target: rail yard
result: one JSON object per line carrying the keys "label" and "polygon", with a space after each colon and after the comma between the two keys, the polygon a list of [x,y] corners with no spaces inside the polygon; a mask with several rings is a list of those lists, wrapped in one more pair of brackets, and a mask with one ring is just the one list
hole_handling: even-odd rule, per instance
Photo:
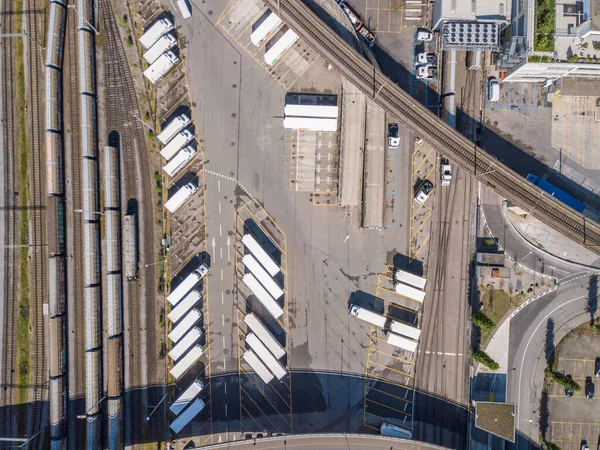
{"label": "rail yard", "polygon": [[[600,254],[600,226],[586,204],[535,175],[522,176],[442,120],[449,75],[437,73],[438,45],[428,15],[414,16],[416,2],[377,11],[375,27],[369,2],[346,0],[206,0],[199,4],[187,2],[84,0],[2,0],[0,155],[0,312],[2,316],[0,375],[0,448],[105,449],[194,448],[227,442],[276,438],[306,434],[312,440],[322,433],[382,434],[394,447],[411,439],[448,448],[465,448],[472,441],[475,363],[471,353],[486,339],[470,316],[488,301],[477,297],[504,276],[521,277],[523,255],[512,256],[513,268],[480,264],[480,260],[504,259],[504,250],[486,222],[490,237],[482,238],[480,190],[491,189],[503,199],[502,208],[517,207],[591,254]],[[392,13],[404,11],[412,30],[401,20],[399,35],[412,45],[411,81],[405,91],[382,70],[382,34],[392,33]],[[539,283],[534,261],[529,291],[518,277],[519,298],[535,300],[536,288],[558,280],[547,275]],[[389,11],[389,30],[379,24],[380,11]],[[488,286],[476,290],[482,272],[491,274]],[[494,247],[493,256],[480,257],[481,247]],[[481,87],[473,112],[486,94]]]}

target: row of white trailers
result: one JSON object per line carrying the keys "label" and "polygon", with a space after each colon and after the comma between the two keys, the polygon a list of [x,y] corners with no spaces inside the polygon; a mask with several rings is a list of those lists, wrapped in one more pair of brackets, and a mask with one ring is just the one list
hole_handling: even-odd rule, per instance
{"label": "row of white trailers", "polygon": [[[251,291],[253,295],[272,316],[276,320],[282,316],[284,311],[278,301],[284,295],[284,291],[274,278],[280,271],[280,267],[272,257],[268,254],[260,243],[250,234],[245,234],[242,239],[242,243],[249,252],[243,256],[242,261],[248,271],[243,278],[243,282]],[[248,327],[248,332],[245,339],[248,349],[243,353],[243,358],[246,362],[262,380],[266,385],[276,378],[281,381],[287,374],[287,368],[279,361],[285,354],[285,350],[253,312],[245,316],[244,321]]]}
{"label": "row of white trailers", "polygon": [[177,40],[171,31],[174,29],[173,24],[168,18],[161,18],[148,28],[145,32],[139,39],[140,43],[146,51],[143,56],[149,66],[143,73],[146,78],[154,85],[171,70],[179,61],[179,59],[172,50],[177,46]]}
{"label": "row of white trailers", "polygon": [[[293,30],[289,29],[283,33],[277,33],[283,26],[283,22],[274,12],[270,11],[264,16],[262,21],[252,33],[250,38],[253,45],[261,48],[263,44],[270,47],[265,53],[264,58],[265,62],[270,66],[275,65],[282,55],[287,51],[298,41],[299,37]],[[279,36],[275,37],[278,34]]]}

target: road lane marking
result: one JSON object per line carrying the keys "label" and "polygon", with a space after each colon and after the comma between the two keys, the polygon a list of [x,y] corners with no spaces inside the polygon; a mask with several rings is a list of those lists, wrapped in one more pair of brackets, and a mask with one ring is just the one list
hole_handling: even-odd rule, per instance
{"label": "road lane marking", "polygon": [[224,386],[224,391],[226,395],[227,393],[227,383],[225,383]]}
{"label": "road lane marking", "polygon": [[218,203],[218,209],[220,215],[222,212],[221,202]]}
{"label": "road lane marking", "polygon": [[221,281],[223,281],[223,269],[221,269],[220,273],[221,277]]}
{"label": "road lane marking", "polygon": [[220,247],[220,258],[223,259],[223,249],[224,248]]}
{"label": "road lane marking", "polygon": [[224,314],[222,314],[222,326],[224,326]]}
{"label": "road lane marking", "polygon": [[226,370],[226,360],[224,359],[223,363],[224,361],[224,370]]}
{"label": "road lane marking", "polygon": [[226,337],[222,336],[223,348],[225,348],[225,338]]}
{"label": "road lane marking", "polygon": [[[218,181],[218,190],[220,193],[221,189],[221,186],[220,179],[216,180]],[[219,204],[220,206],[220,203]]]}
{"label": "road lane marking", "polygon": [[227,404],[225,404],[225,415],[227,416],[228,415]]}
{"label": "road lane marking", "polygon": [[458,356],[460,357],[465,356],[461,353],[457,353],[447,352],[439,352],[425,351],[424,353],[428,355],[432,355],[449,356]]}
{"label": "road lane marking", "polygon": [[225,293],[221,292],[222,302],[223,305],[224,303],[224,294]]}
{"label": "road lane marking", "polygon": [[220,223],[219,228],[219,234],[221,238],[222,236],[222,226]]}

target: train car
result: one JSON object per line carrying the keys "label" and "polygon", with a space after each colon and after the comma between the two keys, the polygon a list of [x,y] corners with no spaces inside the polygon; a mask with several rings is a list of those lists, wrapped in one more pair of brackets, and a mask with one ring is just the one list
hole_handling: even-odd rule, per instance
{"label": "train car", "polygon": [[99,224],[95,223],[89,223],[84,225],[83,229],[84,241],[84,249],[83,247],[85,261],[84,264],[84,280],[85,286],[97,286],[100,282],[99,251],[99,247],[100,247],[98,238]]}
{"label": "train car", "polygon": [[84,222],[96,222],[100,220],[98,196],[98,167],[96,159],[86,158],[82,158],[82,212]]}
{"label": "train car", "polygon": [[48,240],[48,250],[49,256],[55,256],[64,255],[65,251],[65,227],[66,223],[65,214],[65,203],[64,198],[58,197],[49,197],[47,203]]}
{"label": "train car", "polygon": [[116,273],[121,271],[121,252],[119,235],[120,237],[120,211],[108,210],[104,213],[105,223],[105,253],[103,253],[103,259],[106,263],[106,269],[107,273]]}
{"label": "train car", "polygon": [[62,72],[58,69],[50,67],[46,67],[45,72],[46,108],[45,114],[46,116],[46,130],[58,132],[62,132]]}
{"label": "train car", "polygon": [[90,415],[96,414],[100,412],[101,406],[99,403],[103,395],[102,390],[103,390],[101,373],[102,375],[102,351],[98,349],[86,351],[86,390],[85,388],[86,413]]}
{"label": "train car", "polygon": [[95,74],[96,61],[95,60],[95,35],[92,33],[87,33],[79,33],[79,83],[80,93],[94,96],[96,95]]}
{"label": "train car", "polygon": [[83,157],[87,157],[96,158],[97,156],[97,117],[96,100],[94,97],[87,95],[80,95],[80,106],[81,110],[80,123],[80,128],[81,134],[80,138],[81,148],[81,153]]}
{"label": "train car", "polygon": [[105,146],[104,149],[103,167],[104,173],[103,179],[104,187],[104,207],[108,209],[120,209],[120,177],[118,151],[115,147]]}
{"label": "train car", "polygon": [[582,213],[586,208],[584,203],[567,193],[552,184],[544,179],[532,174],[527,174],[527,180],[534,184],[547,193],[552,196],[556,198],[569,207],[578,212]]}
{"label": "train car", "polygon": [[78,28],[81,31],[96,32],[89,26],[94,24],[94,0],[77,0],[77,14],[79,19]]}
{"label": "train car", "polygon": [[107,442],[107,446],[108,450],[121,450],[124,448],[123,435],[123,400],[120,398],[108,398],[108,419]]}
{"label": "train car", "polygon": [[102,418],[100,413],[90,414],[88,413],[86,416],[86,444],[84,448],[89,449],[97,449],[101,448],[102,434]]}
{"label": "train car", "polygon": [[118,335],[123,332],[122,317],[122,296],[121,273],[112,273],[107,275],[106,285],[107,307],[107,320],[108,336],[113,336]]}
{"label": "train car", "polygon": [[53,196],[51,195],[59,196],[64,194],[64,150],[62,137],[61,133],[46,131],[46,147],[47,169],[47,185],[48,195]]}
{"label": "train car", "polygon": [[93,351],[101,347],[101,337],[102,329],[101,324],[101,302],[100,287],[88,287],[84,289],[85,310],[86,320],[86,332],[85,345],[86,351]]}
{"label": "train car", "polygon": [[124,275],[129,280],[137,279],[138,269],[138,254],[137,231],[137,222],[135,214],[129,214],[124,216],[123,225],[123,241],[124,263]]}
{"label": "train car", "polygon": [[65,6],[59,3],[54,2],[50,3],[47,38],[46,53],[46,66],[50,66],[55,68],[62,69],[63,61],[66,23],[66,10]]}
{"label": "train car", "polygon": [[106,358],[107,362],[106,366],[107,370],[106,376],[107,378],[107,394],[109,398],[118,397],[123,394],[123,335],[118,336],[112,336],[107,339],[107,354]]}
{"label": "train car", "polygon": [[66,322],[66,316],[62,315],[63,316],[55,316],[48,321],[49,344],[49,369],[50,377],[57,377],[65,375],[67,364],[67,354],[65,330]]}
{"label": "train car", "polygon": [[65,377],[49,378],[49,399],[50,430],[51,438],[59,438],[64,436],[66,429],[66,418],[67,390],[65,384],[66,380]]}
{"label": "train car", "polygon": [[65,256],[56,256],[48,258],[48,313],[50,318],[65,313],[66,301],[66,265]]}

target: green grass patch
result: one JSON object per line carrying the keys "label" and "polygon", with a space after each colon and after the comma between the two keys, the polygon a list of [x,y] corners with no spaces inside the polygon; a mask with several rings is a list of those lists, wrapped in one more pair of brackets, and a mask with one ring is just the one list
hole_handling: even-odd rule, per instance
{"label": "green grass patch", "polygon": [[534,51],[546,51],[551,52],[555,50],[555,40],[554,36],[555,30],[555,0],[537,0],[536,17],[536,26],[534,40]]}
{"label": "green grass patch", "polygon": [[552,58],[548,56],[541,56],[533,55],[528,57],[528,62],[546,63],[550,63],[552,62]]}
{"label": "green grass patch", "polygon": [[[503,290],[484,287],[479,287],[480,294],[480,298],[483,303],[482,311],[488,319],[492,321],[494,324],[498,324],[502,318],[513,305],[513,303],[508,292]],[[493,332],[493,328],[491,329],[481,330],[482,340],[485,341]]]}

